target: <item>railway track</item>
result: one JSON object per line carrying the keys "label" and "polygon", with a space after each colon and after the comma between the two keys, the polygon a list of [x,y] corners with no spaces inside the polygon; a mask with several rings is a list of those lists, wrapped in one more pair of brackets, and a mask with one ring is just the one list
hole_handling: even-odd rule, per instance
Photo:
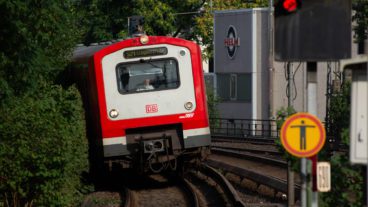
{"label": "railway track", "polygon": [[212,153],[217,154],[234,157],[240,158],[257,162],[262,162],[262,163],[285,168],[287,167],[287,162],[284,160],[280,158],[280,156],[263,155],[252,153],[234,148],[233,148],[214,147],[210,149]]}
{"label": "railway track", "polygon": [[212,149],[214,148],[218,148],[230,150],[241,152],[249,152],[257,154],[263,154],[277,156],[281,156],[282,154],[282,153],[276,150],[259,149],[245,148],[232,147],[220,146],[212,145]]}
{"label": "railway track", "polygon": [[[156,175],[142,176],[129,176],[130,181],[126,182],[117,181],[114,185],[109,185],[105,191],[100,191],[89,194],[84,200],[82,207],[118,207],[122,206],[127,207],[171,206],[184,207],[188,206],[199,207],[199,200],[197,195],[193,189],[191,184],[184,178],[173,175],[168,175],[154,174]],[[116,188],[119,184],[120,188]],[[120,175],[124,177],[124,174]]]}
{"label": "railway track", "polygon": [[[287,194],[287,162],[281,158],[281,153],[278,152],[276,146],[263,143],[261,144],[255,144],[255,142],[249,142],[242,140],[238,141],[233,139],[230,144],[229,141],[226,137],[226,143],[221,141],[225,139],[217,139],[217,143],[215,141],[211,150],[212,154],[206,163],[215,168],[220,169],[226,174],[229,173],[239,177],[238,182],[241,183],[244,181],[253,184],[253,190],[258,191],[259,186],[266,186],[272,190],[271,196],[276,196],[276,194]],[[296,184],[295,187],[296,195],[299,195],[300,185]]]}
{"label": "railway track", "polygon": [[124,206],[131,207],[136,207],[141,206],[145,207],[154,206],[174,206],[183,207],[190,206],[199,207],[199,201],[197,196],[188,181],[181,177],[169,175],[164,176],[157,174],[149,176],[152,180],[151,180],[137,189],[133,185],[130,190],[134,201],[129,204]]}
{"label": "railway track", "polygon": [[244,205],[231,184],[218,172],[213,168],[205,164],[201,164],[190,168],[183,176],[179,176],[173,173],[144,176],[130,175],[123,179],[119,179],[104,191],[95,192],[87,196],[83,202],[82,207],[100,207],[104,206],[115,207],[122,206],[129,207],[172,206],[183,207],[188,206],[192,207],[219,206],[232,206],[239,207]]}
{"label": "railway track", "polygon": [[261,145],[271,145],[275,146],[275,140],[277,139],[271,138],[253,137],[235,137],[211,136],[211,141],[214,142],[227,142],[246,143],[251,143]]}
{"label": "railway track", "polygon": [[[199,167],[194,169],[189,172],[188,180],[200,191],[199,196],[207,201],[202,202],[202,206],[228,206],[241,207],[245,206],[245,205],[230,182],[220,173],[216,170],[206,164],[201,164]],[[214,189],[216,189],[216,193],[209,193]]]}
{"label": "railway track", "polygon": [[[213,153],[205,164],[198,165],[189,167],[189,170],[181,177],[177,175],[153,175],[145,177],[135,175],[123,175],[119,172],[114,176],[125,179],[113,183],[118,192],[113,196],[106,196],[106,192],[102,197],[116,197],[114,202],[110,198],[111,207],[118,206],[136,207],[137,206],[197,206],[201,207],[208,206],[245,206],[245,199],[241,188],[248,188],[256,183],[255,192],[262,194],[259,189],[265,186],[272,189],[272,195],[287,193],[287,185],[285,177],[265,174],[265,172],[276,172],[280,174],[286,174],[286,162],[280,158],[280,154],[274,144],[274,141],[260,144],[258,139],[256,142],[249,140],[232,140],[226,139],[226,142],[219,142],[223,139],[221,139],[214,143],[211,151]],[[240,185],[233,183],[236,187],[235,190],[225,177],[230,174],[237,175],[240,179]],[[275,204],[246,203],[246,206],[280,206],[274,198]],[[219,157],[231,157],[242,161],[223,161],[216,159]],[[254,170],[249,163],[243,166],[237,162],[247,161],[256,165],[259,170]],[[300,187],[296,185],[295,189],[297,196]],[[81,205],[97,207],[107,205]],[[221,169],[222,174],[218,173],[214,168]],[[274,167],[269,170],[269,166]]]}

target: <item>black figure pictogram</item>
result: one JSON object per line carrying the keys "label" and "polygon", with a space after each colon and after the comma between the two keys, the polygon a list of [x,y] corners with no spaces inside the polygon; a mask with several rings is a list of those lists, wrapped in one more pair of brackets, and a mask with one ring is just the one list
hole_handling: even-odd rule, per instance
{"label": "black figure pictogram", "polygon": [[305,123],[303,119],[301,122],[301,125],[292,125],[291,128],[299,128],[300,130],[300,150],[306,150],[306,128],[315,128],[315,126],[311,125],[305,125]]}

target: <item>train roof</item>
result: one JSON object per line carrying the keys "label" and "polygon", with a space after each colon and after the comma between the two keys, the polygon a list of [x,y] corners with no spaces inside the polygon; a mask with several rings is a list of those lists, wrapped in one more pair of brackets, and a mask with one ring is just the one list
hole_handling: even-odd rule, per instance
{"label": "train roof", "polygon": [[[88,46],[82,45],[84,44],[77,45],[77,46],[73,52],[72,58],[72,62],[74,63],[81,64],[87,64],[91,57],[103,49],[109,47],[113,45],[120,44],[123,40],[124,42],[123,38],[118,40],[108,41],[109,42],[93,43]],[[171,44],[176,44],[187,45],[187,46],[194,43],[194,42],[178,38],[162,36],[148,36],[151,41],[155,43],[160,42],[166,42],[166,40],[170,40]],[[136,42],[137,38],[130,38],[124,40],[130,40],[131,44],[133,44],[137,46],[142,44],[137,41]],[[149,45],[153,43],[150,43],[146,45]]]}
{"label": "train roof", "polygon": [[78,46],[74,49],[72,58],[72,62],[77,63],[87,63],[91,56],[92,56],[98,51],[112,44],[112,42],[104,42],[100,43],[92,43],[92,44],[88,46],[82,45],[84,44],[76,45]]}

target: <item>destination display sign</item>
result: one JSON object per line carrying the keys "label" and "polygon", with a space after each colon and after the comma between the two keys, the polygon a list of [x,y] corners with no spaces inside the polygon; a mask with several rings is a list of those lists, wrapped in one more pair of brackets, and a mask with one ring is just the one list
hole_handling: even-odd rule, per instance
{"label": "destination display sign", "polygon": [[165,47],[160,47],[156,48],[149,48],[145,49],[133,50],[125,51],[123,54],[124,58],[128,59],[144,57],[154,56],[165,55],[168,53],[168,49]]}

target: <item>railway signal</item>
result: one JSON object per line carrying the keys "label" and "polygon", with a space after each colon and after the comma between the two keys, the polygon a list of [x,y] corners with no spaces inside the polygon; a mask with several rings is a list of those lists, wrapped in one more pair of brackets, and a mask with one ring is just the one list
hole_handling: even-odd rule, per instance
{"label": "railway signal", "polygon": [[350,58],[351,54],[351,4],[351,0],[275,0],[274,9],[275,7],[275,36],[275,59],[278,61],[329,61]]}
{"label": "railway signal", "polygon": [[275,7],[275,14],[276,16],[281,15],[287,15],[297,11],[297,10],[301,8],[302,4],[301,0],[280,0],[276,2]]}
{"label": "railway signal", "polygon": [[145,33],[143,27],[145,20],[144,22],[144,17],[135,15],[137,16],[132,16],[128,18],[128,28],[129,36],[139,36]]}

